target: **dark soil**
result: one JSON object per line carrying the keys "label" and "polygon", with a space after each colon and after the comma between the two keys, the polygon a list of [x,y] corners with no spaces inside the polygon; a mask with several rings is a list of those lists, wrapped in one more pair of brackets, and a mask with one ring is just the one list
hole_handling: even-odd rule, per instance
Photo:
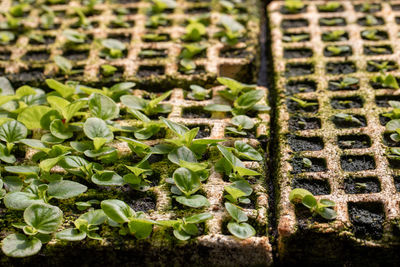
{"label": "dark soil", "polygon": [[354,7],[356,11],[361,12],[368,13],[372,13],[377,12],[381,10],[381,5],[376,3],[372,4],[371,3],[371,8],[367,11],[363,11],[362,8],[363,10],[363,5],[361,4],[355,5]]}
{"label": "dark soil", "polygon": [[230,48],[229,47],[222,49],[220,52],[220,57],[223,58],[245,58],[250,55],[250,52],[244,49],[240,49]]}
{"label": "dark soil", "polygon": [[198,127],[200,128],[198,133],[197,134],[195,138],[197,139],[206,138],[210,136],[211,132],[211,128],[209,126],[205,125],[197,125],[189,127],[192,129]]}
{"label": "dark soil", "polygon": [[287,65],[286,63],[286,68],[285,73],[286,77],[289,77],[306,75],[314,73],[314,68],[313,64],[309,63],[288,63]]}
{"label": "dark soil", "polygon": [[360,202],[356,203],[352,202],[348,204],[349,217],[354,228],[353,230],[356,237],[364,239],[372,239],[376,240],[382,238],[383,230],[383,224],[385,217],[382,203],[376,202]]}
{"label": "dark soil", "polygon": [[[341,17],[331,17],[329,18],[323,18],[319,19],[319,25],[322,26],[346,26],[347,24],[345,19]],[[331,23],[331,21],[335,21],[335,24]],[[326,22],[326,20],[329,20],[329,22]]]}
{"label": "dark soil", "polygon": [[42,50],[40,51],[28,51],[22,58],[23,60],[30,61],[44,61],[49,59],[50,55],[51,54],[47,51]]}
{"label": "dark soil", "polygon": [[395,20],[396,24],[400,24],[400,17],[395,17]]}
{"label": "dark soil", "polygon": [[345,74],[352,73],[356,72],[356,67],[354,63],[352,62],[328,62],[326,65],[326,72],[329,74]]}
{"label": "dark soil", "polygon": [[289,144],[292,150],[296,152],[301,151],[314,151],[321,150],[324,148],[324,144],[322,138],[318,137],[306,137],[290,135],[288,139]]}
{"label": "dark soil", "polygon": [[40,45],[44,44],[46,45],[53,44],[55,41],[55,36],[45,35],[44,37],[43,35],[44,43],[39,42],[33,39],[29,39],[29,44],[36,45]]}
{"label": "dark soil", "polygon": [[21,85],[21,86],[25,84],[23,83],[28,83],[33,81],[37,82],[40,81],[44,81],[45,78],[44,73],[44,69],[42,68],[32,68],[34,69],[26,70],[21,70],[20,73],[10,75],[12,76],[10,80],[18,81]]}
{"label": "dark soil", "polygon": [[115,39],[122,42],[129,43],[130,43],[131,39],[131,35],[129,34],[110,34],[106,37],[108,38]]}
{"label": "dark soil", "polygon": [[390,107],[389,102],[390,101],[400,101],[400,96],[398,95],[383,95],[379,96],[376,96],[375,98],[375,102],[377,106],[382,107]]}
{"label": "dark soil", "polygon": [[[161,162],[159,161],[163,160],[163,155],[157,154],[153,154],[148,158],[148,162],[151,164],[158,162]],[[155,174],[153,174],[150,178],[150,180],[152,180],[151,177],[154,177],[152,176],[156,175],[158,176],[154,178],[160,179],[159,178],[159,175]],[[158,182],[157,183],[158,185]]]}
{"label": "dark soil", "polygon": [[116,0],[117,3],[125,4],[132,3],[136,3],[140,1],[138,0]]}
{"label": "dark soil", "polygon": [[4,51],[0,51],[0,60],[9,60],[11,56],[11,52],[6,50]]}
{"label": "dark soil", "polygon": [[295,94],[299,93],[312,92],[316,91],[316,89],[317,85],[316,85],[315,81],[309,80],[290,80],[286,85],[286,91],[290,94]]}
{"label": "dark soil", "polygon": [[293,48],[295,49],[290,48],[286,48],[285,50],[284,48],[284,58],[301,58],[312,57],[313,53],[312,49],[306,48]]}
{"label": "dark soil", "polygon": [[165,74],[165,67],[163,66],[145,66],[143,65],[139,67],[139,70],[138,70],[136,75],[139,77],[148,77],[154,75],[154,76],[163,75]]}
{"label": "dark soil", "polygon": [[289,130],[291,131],[302,130],[317,129],[321,128],[321,120],[318,118],[310,118],[306,117],[292,116],[289,120]]}
{"label": "dark soil", "polygon": [[305,19],[285,19],[283,20],[282,21],[281,26],[283,29],[294,28],[305,27],[309,25],[308,21]]}
{"label": "dark soil", "polygon": [[325,47],[324,52],[324,56],[329,57],[338,57],[351,56],[352,54],[352,48],[349,46],[346,46],[351,48],[348,51],[342,52],[339,54],[335,54],[328,50],[327,47]]}
{"label": "dark soil", "polygon": [[375,17],[375,18],[377,21],[377,23],[372,25],[367,25],[367,21],[366,17],[362,17],[357,20],[357,23],[362,26],[370,26],[383,25],[385,23],[382,17]]}
{"label": "dark soil", "polygon": [[203,106],[198,106],[200,107],[196,107],[184,108],[182,113],[182,117],[185,118],[191,118],[195,119],[200,118],[211,118],[211,112],[204,110]]}
{"label": "dark soil", "polygon": [[291,186],[293,189],[296,188],[301,188],[305,189],[309,191],[314,195],[326,195],[330,194],[330,186],[327,180],[308,179],[300,178],[296,178],[292,180]]}
{"label": "dark soil", "polygon": [[60,24],[55,24],[51,26],[53,27],[47,28],[43,27],[42,24],[38,27],[42,30],[55,30],[60,28]]}
{"label": "dark soil", "polygon": [[156,202],[155,198],[149,197],[144,197],[133,201],[130,204],[128,201],[129,206],[135,210],[136,211],[141,211],[146,212],[150,210],[156,210]]}
{"label": "dark soil", "polygon": [[289,112],[295,113],[299,111],[304,112],[315,113],[318,111],[319,107],[317,100],[308,100],[301,99],[304,101],[311,104],[312,103],[316,103],[316,105],[309,106],[305,107],[301,107],[296,101],[289,99],[288,98],[286,105],[287,103],[287,105]]}
{"label": "dark soil", "polygon": [[338,144],[339,148],[344,149],[352,149],[363,148],[367,148],[371,146],[371,140],[369,136],[367,135],[340,135],[342,136],[338,136]]}
{"label": "dark soil", "polygon": [[398,4],[393,4],[391,5],[392,9],[392,10],[397,11],[399,11],[400,9],[400,5]]}
{"label": "dark soil", "polygon": [[89,50],[68,50],[63,53],[63,57],[64,57],[70,60],[74,61],[78,61],[87,59],[89,55]]}
{"label": "dark soil", "polygon": [[[367,46],[368,45],[364,46],[364,54],[369,55],[377,55],[388,54],[392,54],[393,52],[393,51],[390,45],[385,45],[371,46],[373,45]],[[377,52],[379,51],[374,50],[374,48],[377,49],[384,49],[384,51],[382,52]]]}
{"label": "dark soil", "polygon": [[344,190],[346,194],[359,194],[372,193],[376,193],[381,191],[381,189],[379,181],[376,177],[361,177],[357,178],[351,177],[349,178],[344,180]]}
{"label": "dark soil", "polygon": [[301,204],[296,204],[295,209],[295,215],[298,223],[299,229],[300,231],[304,231],[308,229],[309,229],[309,225],[313,223],[327,223],[331,221],[327,220],[320,216],[314,213],[314,215],[310,210],[310,209]]}
{"label": "dark soil", "polygon": [[400,192],[400,176],[395,176],[393,177],[395,186],[397,192]]}
{"label": "dark soil", "polygon": [[343,155],[345,156],[341,156],[341,166],[344,171],[353,172],[368,170],[375,169],[375,162],[372,156],[366,155]]}
{"label": "dark soil", "polygon": [[379,116],[380,125],[381,124],[383,126],[385,126],[391,119],[387,117],[382,115],[381,113]]}
{"label": "dark soil", "polygon": [[359,85],[357,84],[347,86],[342,88],[330,82],[340,83],[343,80],[333,80],[328,83],[328,90],[334,91],[351,90],[357,90],[359,89]]}
{"label": "dark soil", "polygon": [[[389,61],[389,63],[386,69],[384,70],[389,71],[390,71],[394,70],[398,68],[396,62],[392,61]],[[368,62],[367,67],[368,68],[366,68],[368,72],[377,72],[381,71],[380,69],[373,65]],[[385,61],[382,60],[371,60],[376,63],[381,64]]]}
{"label": "dark soil", "polygon": [[303,158],[293,158],[291,161],[292,169],[291,173],[296,174],[304,172],[319,172],[326,171],[326,160],[322,158],[308,158],[312,163],[311,167],[306,166],[303,161]]}
{"label": "dark soil", "polygon": [[331,104],[332,108],[337,109],[344,109],[359,108],[363,107],[363,101],[361,97],[357,96],[352,96],[354,97],[336,97],[332,99],[331,100]]}
{"label": "dark soil", "polygon": [[210,12],[210,8],[208,7],[196,7],[194,8],[190,8],[185,10],[184,12],[187,14],[195,14],[204,13],[208,13]]}

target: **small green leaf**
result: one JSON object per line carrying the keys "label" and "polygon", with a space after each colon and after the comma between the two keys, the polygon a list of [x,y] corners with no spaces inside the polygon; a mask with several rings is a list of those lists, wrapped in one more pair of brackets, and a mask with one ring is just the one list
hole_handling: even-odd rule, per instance
{"label": "small green leaf", "polygon": [[305,195],[302,200],[302,204],[307,207],[307,208],[312,209],[317,207],[317,202],[316,198],[312,195]]}
{"label": "small green leaf", "polygon": [[225,203],[225,207],[228,212],[233,219],[238,223],[242,222],[246,222],[248,219],[247,215],[237,206],[231,203],[227,202]]}
{"label": "small green leaf", "polygon": [[205,197],[201,195],[193,195],[189,196],[180,196],[176,197],[176,201],[186,206],[188,206],[194,208],[201,208],[199,207],[209,206],[210,204],[206,197]]}
{"label": "small green leaf", "polygon": [[184,146],[182,146],[180,147],[175,149],[168,154],[168,158],[171,162],[176,164],[179,165],[181,160],[188,162],[197,162],[196,155],[188,148]]}
{"label": "small green leaf", "polygon": [[208,104],[208,105],[204,107],[204,111],[205,110],[213,112],[230,112],[232,110],[231,106],[227,105],[219,104]]}
{"label": "small green leaf", "polygon": [[39,233],[48,234],[55,232],[62,223],[63,213],[58,207],[42,203],[34,203],[27,208],[24,212],[24,219],[27,224],[32,227],[36,229]]}
{"label": "small green leaf", "polygon": [[27,208],[29,206],[34,203],[41,203],[44,201],[40,199],[39,199],[37,195],[31,193],[25,192],[11,192],[6,194],[4,198],[4,202],[5,206],[9,209],[16,210],[23,210]]}
{"label": "small green leaf", "polygon": [[118,117],[119,115],[119,108],[115,102],[110,98],[101,94],[95,93],[89,97],[89,108],[92,115],[101,119],[106,120],[111,120]]}
{"label": "small green leaf", "polygon": [[41,120],[44,115],[52,110],[50,107],[44,106],[39,106],[33,106],[25,108],[18,116],[17,120],[24,124],[29,130],[38,129],[42,128],[41,121]]}
{"label": "small green leaf", "polygon": [[131,208],[124,202],[119,200],[113,199],[108,199],[110,200],[105,200],[101,202],[101,207],[104,212],[109,218],[118,223],[122,223],[129,222],[130,218],[134,217],[135,213],[132,208]]}
{"label": "small green leaf", "polygon": [[77,229],[73,228],[69,228],[56,233],[56,238],[61,240],[70,241],[80,241],[86,238],[86,234],[85,232],[81,232]]}
{"label": "small green leaf", "polygon": [[178,168],[173,174],[173,178],[177,187],[184,193],[188,196],[194,193],[200,189],[201,185],[201,184],[200,180],[198,176],[193,174],[192,172],[185,168]]}
{"label": "small green leaf", "polygon": [[87,137],[93,140],[96,138],[106,138],[108,142],[109,141],[113,140],[114,137],[113,134],[104,121],[104,120],[97,118],[88,118],[84,124],[83,129]]}
{"label": "small green leaf", "polygon": [[255,235],[256,233],[255,229],[250,225],[249,224],[244,222],[242,223],[233,222],[229,222],[227,226],[229,232],[238,238],[242,239],[246,239]]}
{"label": "small green leaf", "polygon": [[302,202],[303,198],[308,195],[312,195],[312,193],[305,189],[301,188],[296,188],[292,190],[289,195],[289,201],[293,203],[298,203]]}
{"label": "small green leaf", "polygon": [[253,147],[241,141],[235,141],[234,146],[237,152],[239,157],[249,160],[261,161],[263,158],[260,153],[256,151]]}
{"label": "small green leaf", "polygon": [[62,181],[58,181],[49,183],[48,194],[48,195],[57,199],[66,199],[70,198],[75,197],[87,191],[87,187],[77,182],[65,180],[60,180]]}
{"label": "small green leaf", "polygon": [[98,185],[107,186],[121,186],[125,184],[125,182],[123,178],[115,172],[113,171],[103,171],[95,174],[91,177],[92,182]]}
{"label": "small green leaf", "polygon": [[6,256],[18,258],[31,256],[37,254],[40,250],[42,246],[42,242],[38,238],[34,237],[26,236],[22,234],[16,233],[18,234],[11,234],[4,238],[2,242],[2,251]]}
{"label": "small green leaf", "polygon": [[15,143],[21,140],[22,139],[26,138],[27,134],[27,128],[21,123],[15,120],[11,120],[13,121],[8,121],[4,123],[0,126],[0,140],[1,140],[8,143]]}

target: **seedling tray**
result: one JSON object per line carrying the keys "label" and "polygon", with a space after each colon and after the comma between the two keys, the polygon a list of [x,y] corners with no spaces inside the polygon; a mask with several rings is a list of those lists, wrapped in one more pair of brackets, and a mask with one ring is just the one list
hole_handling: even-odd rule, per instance
{"label": "seedling tray", "polygon": [[[91,84],[124,81],[132,81],[140,84],[168,86],[170,88],[186,86],[190,81],[201,84],[214,83],[216,76],[227,76],[246,82],[255,82],[258,64],[259,12],[259,1],[249,0],[235,5],[235,15],[231,13],[216,1],[193,2],[180,0],[176,2],[176,8],[163,10],[162,14],[167,22],[165,25],[149,26],[151,2],[145,1],[105,1],[94,6],[94,11],[87,15],[85,19],[89,26],[83,27],[78,24],[78,17],[75,10],[84,7],[83,1],[67,1],[63,4],[53,4],[49,1],[37,1],[19,18],[21,25],[15,28],[8,27],[6,15],[1,15],[2,30],[14,33],[15,39],[0,46],[0,74],[5,75],[13,82],[37,85],[47,77],[56,77],[60,79],[71,79]],[[237,43],[227,44],[214,34],[224,30],[219,24],[222,16],[230,16],[247,29]],[[192,60],[196,65],[196,69],[189,74],[180,70],[180,55],[185,45],[194,43],[203,45],[207,48]],[[197,42],[184,41],[188,20],[202,17],[206,17],[206,32],[201,40]],[[126,47],[121,58],[109,59],[100,56],[102,49],[100,41],[108,38],[115,39],[122,42]],[[57,55],[69,59],[73,64],[73,69],[81,72],[66,76],[53,61]],[[71,29],[87,36],[83,44],[75,44],[68,41],[63,32]],[[55,14],[53,26],[45,29],[40,17],[47,12],[40,8],[44,4]],[[100,66],[104,65],[110,65],[118,69],[111,75],[105,75]],[[0,7],[4,12],[13,6],[12,1],[3,0]],[[45,39],[40,43],[30,36],[41,36]],[[120,27],[116,20],[128,24]],[[155,39],[154,35],[159,36],[160,40]]]}
{"label": "seedling tray", "polygon": [[[372,260],[378,263],[398,263],[399,236],[398,221],[400,214],[398,183],[399,168],[388,157],[390,147],[398,145],[390,141],[385,125],[389,121],[382,114],[392,111],[387,101],[399,99],[399,90],[377,86],[372,80],[378,75],[399,77],[398,63],[399,39],[399,1],[386,2],[380,1],[371,2],[369,7],[365,6],[365,1],[340,1],[340,6],[328,12],[319,7],[330,3],[326,1],[304,1],[305,7],[294,15],[284,11],[283,1],[273,1],[268,7],[271,28],[273,57],[278,101],[276,121],[278,131],[279,147],[275,156],[276,170],[275,175],[279,198],[277,202],[278,251],[280,259],[287,264],[301,258],[302,262],[313,264],[344,264],[348,262],[355,264],[370,264]],[[325,198],[336,202],[337,219],[325,220],[318,216],[314,216],[304,207],[289,202],[289,194],[293,188],[305,188],[320,199]],[[382,74],[371,66],[370,61],[380,62],[389,60],[389,66]],[[358,81],[341,87],[336,85],[346,77],[355,77]],[[328,46],[346,46],[338,52]],[[333,38],[331,33],[338,30],[344,31]],[[311,160],[311,165],[305,166],[304,158]],[[368,36],[369,31],[376,31],[372,36]]]}
{"label": "seedling tray", "polygon": [[[64,180],[78,181],[89,188],[86,192],[75,198],[57,202],[64,213],[63,223],[61,229],[73,226],[73,221],[85,211],[79,211],[74,203],[80,201],[114,199],[122,200],[136,211],[143,211],[148,219],[165,220],[180,218],[204,212],[209,213],[214,217],[199,225],[199,234],[187,241],[179,241],[173,236],[171,228],[155,226],[150,237],[140,241],[129,235],[119,235],[118,229],[105,225],[100,226],[99,234],[103,237],[102,241],[85,239],[84,241],[72,242],[54,239],[44,246],[39,254],[23,259],[2,256],[2,265],[25,265],[38,264],[42,265],[65,264],[93,265],[106,264],[114,266],[119,264],[126,265],[187,265],[232,265],[245,266],[251,258],[251,265],[272,265],[272,250],[268,236],[268,197],[266,189],[268,171],[264,161],[244,161],[245,167],[262,172],[261,176],[249,178],[253,192],[250,197],[251,203],[245,205],[243,210],[249,218],[249,222],[256,230],[256,236],[241,240],[229,234],[227,227],[230,218],[224,207],[224,186],[230,184],[229,179],[211,168],[209,177],[199,192],[209,200],[211,206],[196,209],[183,206],[172,197],[171,186],[167,181],[177,167],[165,158],[158,155],[149,160],[153,175],[148,178],[151,182],[148,191],[142,192],[134,190],[128,186],[99,186],[73,175],[58,165],[51,169],[51,173],[62,175]],[[266,158],[268,154],[269,130],[269,112],[254,113],[252,118],[257,125],[247,138],[233,137],[225,134],[225,128],[230,125],[231,117],[221,112],[204,112],[203,107],[209,104],[227,104],[218,93],[224,86],[211,87],[211,97],[202,101],[188,99],[186,91],[179,88],[173,89],[172,94],[160,104],[171,104],[173,108],[166,116],[172,121],[185,125],[190,128],[201,127],[197,138],[225,139],[224,146],[232,146],[234,141],[241,140],[256,148]],[[127,143],[116,139],[109,145],[117,149],[119,160],[103,164],[104,166],[119,173],[124,170],[124,165],[131,165],[134,157]],[[9,211],[3,210],[0,214],[2,229],[1,238],[18,230],[11,226],[11,223],[21,220],[21,211]],[[18,148],[18,165],[33,165],[32,158],[37,151],[21,144]],[[140,126],[141,122],[125,112],[125,106],[119,102],[121,116],[114,120],[121,126]],[[143,142],[152,146],[164,142],[164,138],[174,138],[173,132],[165,127],[156,137]],[[160,94],[158,87],[151,91],[136,89],[129,92],[146,100],[152,94]],[[214,147],[205,152],[203,159],[210,162],[212,167],[220,152]],[[34,130],[27,138],[40,139],[43,132]],[[257,86],[257,90],[263,90],[267,99],[267,88]],[[129,132],[123,136],[133,138]],[[260,104],[265,104],[267,100],[262,100]],[[5,171],[4,176],[10,174]],[[68,141],[64,145],[69,146]],[[97,203],[94,208],[98,208]]]}

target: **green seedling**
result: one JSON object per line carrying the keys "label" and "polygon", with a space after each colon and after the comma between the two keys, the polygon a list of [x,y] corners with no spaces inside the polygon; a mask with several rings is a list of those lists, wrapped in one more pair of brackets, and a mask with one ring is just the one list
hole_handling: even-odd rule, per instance
{"label": "green seedling", "polygon": [[344,21],[344,20],[340,18],[322,18],[321,20],[320,18],[320,23],[325,26],[334,26],[339,25],[345,22]]}
{"label": "green seedling", "polygon": [[85,43],[87,37],[86,34],[70,29],[67,29],[62,32],[62,33],[65,38],[70,42],[76,44],[80,44]]}
{"label": "green seedling", "polygon": [[371,81],[378,84],[384,88],[399,89],[399,87],[398,83],[396,79],[393,75],[389,74],[382,74],[372,77]]}
{"label": "green seedling", "polygon": [[6,145],[0,143],[0,160],[9,163],[14,163],[16,160],[15,156],[12,153],[15,144],[19,143],[23,139],[27,138],[28,131],[25,125],[15,120],[8,120],[0,125],[0,140],[6,143]]}
{"label": "green seedling", "polygon": [[309,34],[285,34],[283,37],[283,41],[288,42],[299,42],[309,40],[310,37]]}
{"label": "green seedling", "polygon": [[304,189],[300,188],[296,188],[291,191],[289,197],[290,202],[294,204],[301,203],[306,207],[310,209],[313,214],[318,214],[324,218],[328,220],[333,220],[338,216],[333,208],[336,204],[332,201],[327,199],[322,199],[318,200],[314,197],[312,193]]}
{"label": "green seedling", "polygon": [[146,218],[144,212],[136,212],[128,205],[124,202],[116,199],[109,199],[101,202],[101,208],[107,216],[107,221],[111,226],[120,228],[119,233],[122,235],[130,234],[135,236],[138,239],[144,239],[150,236],[152,232],[153,226],[156,222],[152,220]]}
{"label": "green seedling", "polygon": [[0,44],[2,45],[6,45],[10,43],[15,40],[15,34],[11,32],[7,31],[0,31]]}
{"label": "green seedling", "polygon": [[71,75],[84,72],[81,70],[73,70],[73,67],[72,62],[64,57],[58,55],[54,57],[54,61],[55,63],[62,72],[66,75]]}
{"label": "green seedling", "polygon": [[240,204],[238,203],[245,204],[249,204],[251,201],[248,197],[252,194],[253,190],[249,183],[245,180],[238,180],[224,187],[225,191],[229,194],[225,195],[225,199],[234,204]]}
{"label": "green seedling", "polygon": [[161,26],[167,26],[169,22],[169,21],[165,15],[166,14],[157,14],[149,17],[146,23],[146,27],[153,28],[157,28]]}
{"label": "green seedling", "polygon": [[379,23],[378,19],[374,16],[372,15],[368,15],[365,17],[366,21],[365,23],[367,26],[371,26],[378,25]]}
{"label": "green seedling", "polygon": [[322,5],[318,5],[318,7],[317,7],[320,12],[334,12],[338,11],[341,7],[342,6],[339,2],[335,2],[333,1]]}
{"label": "green seedling", "polygon": [[389,118],[393,120],[398,119],[400,119],[400,101],[388,101],[389,105],[394,109],[391,112],[385,113],[382,115]]}
{"label": "green seedling", "polygon": [[296,13],[300,12],[304,7],[304,3],[300,0],[285,0],[285,2],[284,7],[286,11],[293,14]]}
{"label": "green seedling", "polygon": [[126,49],[126,45],[120,41],[115,39],[104,39],[100,41],[100,43],[103,48],[100,52],[100,56],[105,58],[108,59],[114,59],[121,58],[124,56],[124,52]]}
{"label": "green seedling", "polygon": [[125,105],[128,109],[128,111],[133,111],[133,110],[141,112],[148,116],[156,115],[161,113],[162,114],[170,113],[173,107],[169,104],[163,104],[159,103],[167,99],[171,95],[172,91],[168,91],[158,97],[154,98],[156,99],[148,100],[132,95],[125,95],[121,97],[121,103]]}
{"label": "green seedling", "polygon": [[329,31],[322,34],[322,40],[325,41],[337,41],[344,40],[346,37],[346,31],[342,30],[336,30],[332,31]]}
{"label": "green seedling", "polygon": [[395,63],[390,61],[386,61],[378,62],[370,60],[370,61],[367,62],[368,64],[374,66],[377,70],[382,71],[388,71],[392,70],[396,68],[396,64]]}
{"label": "green seedling", "polygon": [[400,141],[400,119],[396,119],[389,121],[386,125],[386,131],[390,133],[390,137],[393,141],[398,142]]}
{"label": "green seedling", "polygon": [[231,203],[227,202],[226,201],[225,206],[225,207],[232,219],[231,220],[228,224],[227,227],[230,233],[234,235],[236,237],[240,239],[246,239],[251,237],[255,235],[256,233],[255,229],[249,224],[247,223],[248,219],[247,215],[241,209],[241,208]]}
{"label": "green seedling", "polygon": [[95,231],[99,230],[99,225],[105,223],[107,217],[102,209],[98,209],[96,210],[92,210],[85,213],[80,216],[74,222],[74,228],[68,228],[56,233],[56,238],[60,240],[71,241],[79,241],[83,240],[87,237],[90,239],[99,240],[103,239]]}
{"label": "green seedling", "polygon": [[179,218],[175,220],[170,220],[164,221],[162,220],[157,222],[158,225],[166,227],[171,227],[174,229],[173,232],[174,236],[179,240],[184,241],[188,240],[193,236],[195,236],[199,234],[199,230],[197,225],[206,221],[213,218],[213,216],[209,213],[201,213],[191,216],[182,218],[182,219]]}
{"label": "green seedling", "polygon": [[380,33],[379,31],[375,29],[370,29],[372,30],[366,30],[361,32],[362,37],[368,40],[375,41],[381,40],[384,39],[384,36],[379,34]]}
{"label": "green seedling", "polygon": [[306,109],[313,106],[317,106],[318,104],[319,103],[308,101],[302,100],[298,98],[292,97],[290,97],[290,99],[296,102],[302,109]]}
{"label": "green seedling", "polygon": [[307,158],[303,158],[302,161],[304,167],[308,169],[312,167],[312,162],[311,160]]}
{"label": "green seedling", "polygon": [[206,26],[203,24],[199,22],[195,21],[190,21],[190,23],[186,26],[185,31],[185,35],[183,36],[183,40],[191,42],[197,42],[201,41],[206,34]]}
{"label": "green seedling", "polygon": [[41,249],[42,245],[50,241],[52,237],[51,236],[61,225],[63,216],[63,212],[57,207],[41,203],[34,203],[25,210],[23,215],[24,223],[14,224],[12,225],[15,227],[23,230],[24,234],[18,233],[9,235],[2,240],[2,251],[6,256],[19,258],[31,256],[37,254]]}
{"label": "green seedling", "polygon": [[328,51],[332,53],[333,55],[338,56],[340,55],[351,51],[351,48],[348,46],[329,46],[325,49]]}
{"label": "green seedling", "polygon": [[220,41],[229,45],[235,45],[240,41],[238,40],[244,36],[245,29],[243,25],[237,21],[232,17],[227,15],[222,15],[220,18],[219,24],[223,29],[215,34],[215,37],[220,38]]}
{"label": "green seedling", "polygon": [[190,85],[191,93],[190,91],[187,95],[187,97],[194,100],[198,100],[201,101],[210,98],[211,90],[212,89],[206,89],[198,85]]}
{"label": "green seedling", "polygon": [[53,10],[50,8],[46,6],[42,6],[42,8],[44,12],[40,17],[41,27],[45,29],[50,29],[54,27],[55,14]]}
{"label": "green seedling", "polygon": [[334,116],[334,117],[338,119],[341,119],[347,122],[353,123],[357,125],[361,126],[364,124],[355,116],[350,114],[344,113],[339,113]]}
{"label": "green seedling", "polygon": [[101,72],[103,76],[108,77],[114,75],[118,69],[117,68],[117,67],[111,65],[105,64],[106,65],[101,65]]}
{"label": "green seedling", "polygon": [[356,78],[352,77],[344,77],[343,79],[338,82],[332,81],[328,82],[331,84],[343,90],[351,86],[354,86],[358,84],[359,82],[360,81]]}

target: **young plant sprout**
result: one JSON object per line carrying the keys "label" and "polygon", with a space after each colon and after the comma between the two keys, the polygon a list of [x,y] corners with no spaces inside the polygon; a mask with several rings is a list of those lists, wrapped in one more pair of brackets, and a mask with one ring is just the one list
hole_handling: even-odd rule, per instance
{"label": "young plant sprout", "polygon": [[336,30],[332,31],[329,31],[322,34],[322,40],[325,41],[337,41],[344,40],[346,37],[346,31],[342,30]]}
{"label": "young plant sprout", "polygon": [[115,73],[118,69],[114,66],[106,64],[102,65],[101,66],[101,73],[106,77],[108,77],[114,75]]}
{"label": "young plant sprout", "polygon": [[294,101],[303,109],[307,109],[309,107],[316,106],[319,104],[315,102],[310,102],[303,100],[300,99],[295,97],[290,97],[290,99]]}
{"label": "young plant sprout", "polygon": [[62,32],[63,36],[70,42],[76,44],[81,44],[85,42],[87,37],[85,34],[74,30],[68,29],[67,29]]}
{"label": "young plant sprout", "polygon": [[218,32],[215,36],[220,38],[221,42],[227,43],[229,45],[234,45],[238,43],[240,38],[244,36],[244,33],[245,29],[243,25],[230,16],[226,15],[222,15],[220,18],[219,24],[223,29],[222,31]]}
{"label": "young plant sprout", "polygon": [[304,5],[302,1],[300,0],[285,0],[285,2],[284,6],[285,10],[289,13],[297,13],[301,11],[304,7]]}
{"label": "young plant sprout", "polygon": [[393,62],[389,61],[385,61],[379,62],[370,60],[370,61],[367,62],[368,64],[374,67],[379,71],[388,71],[392,70],[396,68],[396,64]]}
{"label": "young plant sprout", "polygon": [[322,5],[318,5],[318,7],[317,7],[320,12],[334,12],[338,11],[341,7],[342,6],[339,2],[331,1],[327,3]]}
{"label": "young plant sprout", "polygon": [[246,239],[255,235],[256,233],[255,229],[249,224],[247,223],[248,219],[247,215],[241,209],[241,208],[229,202],[225,202],[225,207],[232,219],[231,220],[228,224],[227,227],[230,233],[234,235],[236,237],[240,239]]}
{"label": "young plant sprout", "polygon": [[345,22],[344,21],[342,18],[321,18],[320,21],[321,25],[326,26],[332,26],[339,25]]}
{"label": "young plant sprout", "polygon": [[398,101],[388,101],[389,105],[394,109],[390,112],[386,113],[383,114],[383,116],[390,118],[391,120],[400,119],[400,102]]}
{"label": "young plant sprout", "polygon": [[338,216],[333,208],[336,204],[332,201],[327,199],[322,199],[318,200],[314,197],[312,193],[307,190],[300,188],[296,188],[291,191],[289,197],[290,202],[294,204],[302,203],[306,207],[310,209],[313,214],[317,214],[324,218],[328,220],[333,220]]}
{"label": "young plant sprout", "polygon": [[25,125],[15,120],[10,119],[4,122],[0,126],[0,140],[6,143],[6,145],[0,143],[0,160],[9,163],[14,163],[16,160],[15,156],[12,153],[15,144],[19,143],[19,142],[27,137],[28,131]]}
{"label": "young plant sprout", "polygon": [[396,79],[393,75],[389,74],[382,74],[372,77],[371,81],[374,83],[375,83],[384,88],[399,89],[399,87],[398,83]]}
{"label": "young plant sprout", "polygon": [[386,124],[386,129],[390,134],[391,132],[390,137],[393,141],[398,142],[400,141],[400,119],[394,119],[390,121]]}
{"label": "young plant sprout", "polygon": [[227,134],[228,133],[233,133],[231,134],[246,136],[247,134],[248,133],[244,130],[249,130],[253,129],[255,125],[253,120],[247,116],[245,115],[240,115],[232,118],[231,123],[234,126],[230,126],[226,127]]}
{"label": "young plant sprout", "polygon": [[195,100],[200,100],[198,101],[204,100],[210,98],[211,89],[206,89],[198,85],[190,85],[191,93],[190,91],[187,95],[188,98]]}
{"label": "young plant sprout", "polygon": [[143,113],[148,116],[156,115],[160,113],[170,113],[173,107],[169,104],[160,104],[160,103],[171,95],[172,91],[169,91],[164,93],[160,96],[156,98],[151,100],[147,100],[131,95],[125,95],[121,97],[121,103],[125,105],[128,109],[129,110],[135,110]]}
{"label": "young plant sprout", "polygon": [[342,90],[343,90],[352,86],[356,86],[359,82],[360,81],[356,78],[352,77],[345,77],[340,81],[337,82],[333,81],[328,82],[333,85]]}
{"label": "young plant sprout", "polygon": [[335,46],[331,45],[333,46],[329,46],[325,49],[330,52],[334,55],[337,56],[347,52],[350,52],[351,50],[352,49],[348,46]]}
{"label": "young plant sprout", "polygon": [[54,60],[56,64],[63,73],[68,76],[69,75],[77,74],[82,72],[82,70],[73,70],[73,66],[71,61],[64,57],[58,55],[54,57]]}
{"label": "young plant sprout", "polygon": [[356,116],[350,114],[344,113],[338,113],[337,115],[336,113],[334,117],[340,119],[345,120],[343,121],[347,122],[360,126],[364,125],[363,124]]}
{"label": "young plant sprout", "polygon": [[234,204],[249,204],[251,201],[248,197],[252,194],[253,190],[249,183],[245,180],[238,180],[224,187],[225,191],[229,194],[225,195],[225,199]]}
{"label": "young plant sprout", "polygon": [[10,43],[15,40],[15,34],[9,31],[0,31],[0,44],[2,45],[6,45]]}
{"label": "young plant sprout", "polygon": [[368,40],[375,41],[381,40],[384,39],[384,36],[379,34],[379,31],[375,29],[370,29],[372,30],[366,30],[361,32],[362,37]]}
{"label": "young plant sprout", "polygon": [[100,42],[103,48],[100,53],[100,56],[108,59],[112,59],[121,58],[124,56],[124,52],[126,49],[126,45],[118,40],[114,39],[104,39],[100,41]]}
{"label": "young plant sprout", "polygon": [[310,37],[309,34],[285,34],[283,37],[283,41],[288,42],[299,42],[309,40]]}

